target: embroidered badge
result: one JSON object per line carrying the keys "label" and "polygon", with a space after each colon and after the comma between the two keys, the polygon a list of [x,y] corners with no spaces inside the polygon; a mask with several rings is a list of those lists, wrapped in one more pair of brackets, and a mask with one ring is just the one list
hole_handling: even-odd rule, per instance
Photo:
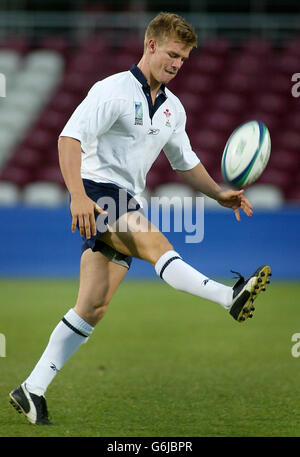
{"label": "embroidered badge", "polygon": [[135,108],[135,125],[143,125],[143,107],[142,102],[134,102]]}
{"label": "embroidered badge", "polygon": [[170,127],[171,127],[170,118],[171,114],[169,110],[170,109],[166,109],[164,112],[164,113],[166,117],[166,121],[165,126]]}

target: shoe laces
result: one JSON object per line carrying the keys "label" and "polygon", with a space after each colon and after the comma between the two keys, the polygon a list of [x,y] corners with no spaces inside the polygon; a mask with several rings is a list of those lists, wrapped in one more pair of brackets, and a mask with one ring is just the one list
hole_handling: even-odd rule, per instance
{"label": "shoe laces", "polygon": [[234,286],[232,287],[235,289],[239,286],[244,283],[245,279],[240,273],[232,270],[229,271],[231,272],[237,275],[238,276],[233,276],[234,279],[238,279],[238,280]]}

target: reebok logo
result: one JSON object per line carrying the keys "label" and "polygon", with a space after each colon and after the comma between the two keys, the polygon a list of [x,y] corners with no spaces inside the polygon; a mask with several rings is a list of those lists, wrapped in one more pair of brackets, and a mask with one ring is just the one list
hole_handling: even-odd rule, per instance
{"label": "reebok logo", "polygon": [[160,131],[159,129],[149,128],[148,134],[151,135],[158,135]]}
{"label": "reebok logo", "polygon": [[205,286],[209,281],[209,279],[205,279],[204,281],[203,279],[202,285]]}
{"label": "reebok logo", "polygon": [[58,373],[59,371],[54,363],[51,363],[50,368],[54,371]]}

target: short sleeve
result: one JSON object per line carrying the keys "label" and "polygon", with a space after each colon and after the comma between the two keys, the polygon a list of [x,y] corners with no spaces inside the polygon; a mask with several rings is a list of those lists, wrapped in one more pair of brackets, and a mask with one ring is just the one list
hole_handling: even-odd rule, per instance
{"label": "short sleeve", "polygon": [[184,110],[178,113],[178,121],[169,141],[164,147],[164,152],[168,159],[173,169],[176,170],[185,171],[194,168],[200,161],[198,157],[192,149],[188,136],[185,129],[186,121],[186,115]]}
{"label": "short sleeve", "polygon": [[87,96],[74,111],[61,133],[60,136],[67,136],[77,139],[84,144],[91,144],[96,138],[98,136],[108,131],[121,114],[126,102],[127,101],[119,98],[112,98],[107,100],[105,94],[105,89],[99,81],[92,87]]}

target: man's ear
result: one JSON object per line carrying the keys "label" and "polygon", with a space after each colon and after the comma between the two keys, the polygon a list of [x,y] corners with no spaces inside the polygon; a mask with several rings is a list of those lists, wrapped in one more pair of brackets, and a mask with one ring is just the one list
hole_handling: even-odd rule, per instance
{"label": "man's ear", "polygon": [[148,40],[148,46],[147,46],[149,51],[151,52],[149,53],[154,53],[156,49],[157,45],[156,40],[152,38]]}

